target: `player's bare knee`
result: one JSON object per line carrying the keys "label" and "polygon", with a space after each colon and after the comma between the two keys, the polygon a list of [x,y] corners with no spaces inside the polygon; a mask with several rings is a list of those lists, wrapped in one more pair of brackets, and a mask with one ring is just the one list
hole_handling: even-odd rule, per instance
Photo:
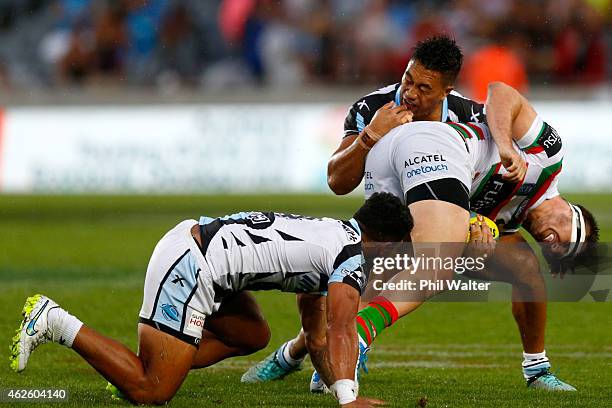
{"label": "player's bare knee", "polygon": [[271,336],[271,332],[268,323],[263,319],[251,332],[249,338],[249,342],[244,346],[244,350],[245,354],[249,354],[254,353],[265,348],[269,343]]}
{"label": "player's bare knee", "polygon": [[121,389],[122,392],[128,400],[137,405],[163,405],[170,401],[175,394],[177,390],[169,390],[159,384],[155,384],[147,378],[142,378],[137,383],[130,387],[126,387]]}
{"label": "player's bare knee", "polygon": [[520,267],[513,268],[511,280],[513,286],[524,289],[535,289],[544,284],[540,269],[540,263],[536,256],[532,253],[522,253],[516,257],[516,265],[520,265]]}

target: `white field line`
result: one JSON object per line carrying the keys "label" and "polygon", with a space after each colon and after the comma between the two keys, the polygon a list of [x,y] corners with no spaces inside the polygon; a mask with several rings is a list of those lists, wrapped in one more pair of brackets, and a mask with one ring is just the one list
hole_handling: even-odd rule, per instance
{"label": "white field line", "polygon": [[[481,364],[477,363],[469,364],[450,361],[437,361],[416,360],[412,361],[384,361],[367,363],[368,368],[376,369],[387,368],[491,368],[510,367],[510,364]],[[234,361],[224,361],[206,369],[208,370],[223,369],[237,369],[246,370],[256,363],[258,361],[244,360],[238,360]],[[304,364],[304,369],[308,370],[312,369],[312,365],[308,362]]]}
{"label": "white field line", "polygon": [[[466,351],[422,350],[390,350],[382,348],[378,349],[372,348],[371,355],[375,357],[379,355],[384,356],[426,356],[446,358],[454,358],[491,357],[499,357],[514,356],[517,354],[514,350],[500,351],[488,351],[484,350]],[[554,352],[548,353],[550,358],[558,357],[574,359],[591,358],[612,359],[612,352],[567,352]]]}
{"label": "white field line", "polygon": [[[478,343],[463,343],[441,344],[426,344],[422,343],[418,344],[409,344],[410,340],[408,338],[405,346],[401,345],[374,345],[373,348],[389,350],[396,350],[400,351],[408,349],[443,350],[465,349],[472,350],[476,349],[481,350],[486,349],[516,351],[514,350],[522,351],[521,346],[519,342],[514,343],[502,344]],[[565,349],[568,350],[573,350],[581,348],[583,347],[579,344],[568,344],[554,345],[554,339],[551,338],[549,348],[557,350]],[[612,346],[602,346],[601,350],[612,352]]]}
{"label": "white field line", "polygon": [[[367,364],[369,368],[490,368],[509,367],[514,364],[497,362],[493,363],[487,361],[492,357],[515,357],[520,360],[520,355],[515,352],[515,346],[504,351],[478,350],[478,345],[471,345],[472,351],[444,351],[445,346],[436,345],[437,350],[396,350],[395,347],[391,348],[381,347],[371,352],[371,359]],[[549,354],[551,358],[583,359],[587,358],[612,359],[612,352],[568,352],[560,351]],[[229,360],[220,363],[208,369],[246,369],[260,361],[250,360]],[[377,361],[377,355],[386,358],[393,356],[400,357],[404,361]],[[480,358],[484,362],[461,362],[456,360],[465,358]],[[312,366],[308,360],[304,366],[308,370]],[[413,358],[405,361],[408,356]]]}

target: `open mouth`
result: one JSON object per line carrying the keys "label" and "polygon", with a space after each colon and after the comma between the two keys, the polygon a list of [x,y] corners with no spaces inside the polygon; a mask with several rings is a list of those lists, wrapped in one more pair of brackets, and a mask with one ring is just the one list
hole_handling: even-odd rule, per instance
{"label": "open mouth", "polygon": [[411,103],[405,99],[403,99],[403,103],[406,107],[409,110],[414,111],[416,107],[417,106]]}

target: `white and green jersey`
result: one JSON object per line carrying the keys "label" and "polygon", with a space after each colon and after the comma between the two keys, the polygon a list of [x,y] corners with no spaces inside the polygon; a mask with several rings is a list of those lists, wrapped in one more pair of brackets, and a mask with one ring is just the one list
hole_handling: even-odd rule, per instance
{"label": "white and green jersey", "polygon": [[512,183],[502,179],[506,171],[501,164],[499,153],[486,124],[472,123],[416,122],[400,126],[392,130],[376,144],[368,154],[365,169],[365,189],[366,197],[376,192],[390,192],[406,202],[406,193],[415,187],[440,179],[453,178],[459,180],[470,197],[470,209],[494,220],[502,227],[504,232],[515,232],[521,225],[528,211],[535,208],[545,200],[557,196],[557,177],[561,170],[563,155],[561,139],[554,129],[537,117],[529,130],[515,146],[528,165],[525,178],[520,183]]}
{"label": "white and green jersey", "polygon": [[493,140],[485,124],[466,124],[452,123],[448,124],[465,139],[467,146],[478,150],[478,158],[475,164],[473,181],[470,190],[470,206],[471,210],[495,220],[503,228],[503,232],[514,232],[519,229],[528,212],[538,206],[545,200],[558,196],[558,176],[562,167],[563,154],[562,141],[555,129],[546,123],[538,116],[534,121],[528,132],[517,142],[517,150],[527,163],[527,171],[523,180],[518,183],[508,182],[501,177],[508,172],[501,164],[497,147]]}

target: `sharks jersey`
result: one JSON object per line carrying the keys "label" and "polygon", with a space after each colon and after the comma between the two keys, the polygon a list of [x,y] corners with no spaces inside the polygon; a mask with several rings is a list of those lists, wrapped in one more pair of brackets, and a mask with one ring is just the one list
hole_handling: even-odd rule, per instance
{"label": "sharks jersey", "polygon": [[341,282],[349,284],[361,292],[367,279],[362,268],[361,232],[356,220],[342,221],[329,218],[314,218],[297,215],[269,212],[243,212],[219,218],[201,217],[200,222],[202,250],[208,271],[212,278],[216,296],[222,297],[224,293],[245,290],[263,290],[276,289],[289,292],[324,292],[330,282]]}
{"label": "sharks jersey", "polygon": [[[377,90],[361,98],[350,107],[344,123],[344,137],[354,135],[359,133],[369,124],[377,110],[390,101],[394,101],[396,105],[401,105],[400,82]],[[486,123],[486,114],[485,105],[476,102],[466,98],[456,91],[452,91],[443,101],[441,121]]]}
{"label": "sharks jersey", "polygon": [[[168,232],[157,244],[149,262],[145,282],[143,302],[139,316],[140,323],[149,325],[196,346],[200,343],[206,318],[220,309],[225,296],[244,290],[277,290],[301,293],[319,293],[327,290],[329,284],[335,282],[346,283],[361,292],[366,284],[367,278],[362,268],[363,260],[360,229],[356,220],[343,221],[327,218],[312,218],[289,214],[266,212],[243,212],[219,218],[201,217],[199,223],[194,220],[185,220]],[[192,228],[199,224],[202,246],[192,236]]]}

